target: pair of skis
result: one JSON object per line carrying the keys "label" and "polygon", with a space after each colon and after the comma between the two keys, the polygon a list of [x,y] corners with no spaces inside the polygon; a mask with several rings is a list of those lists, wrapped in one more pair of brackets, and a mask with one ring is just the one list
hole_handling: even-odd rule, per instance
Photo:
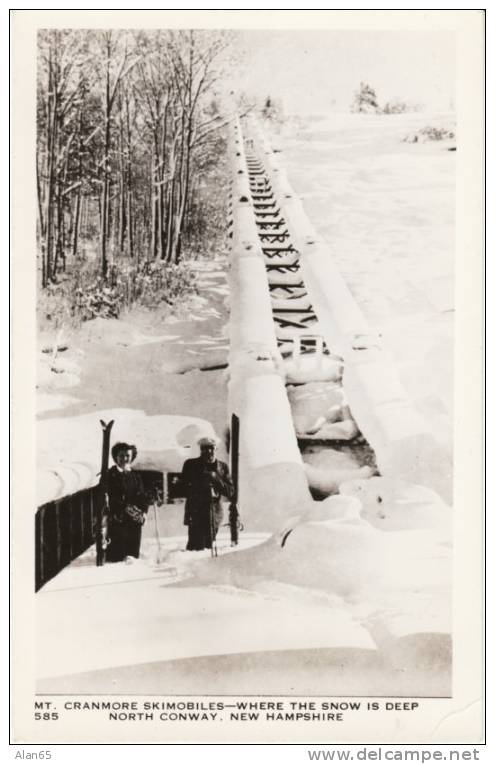
{"label": "pair of skis", "polygon": [[[237,546],[239,538],[239,531],[242,527],[240,521],[238,507],[239,458],[239,441],[240,423],[237,415],[233,414],[231,420],[231,432],[230,449],[231,473],[234,489],[234,493],[229,508],[229,522],[231,541],[231,546]],[[217,557],[218,553],[214,529],[213,506],[210,506],[210,513],[211,557]]]}
{"label": "pair of skis", "polygon": [[100,475],[100,480],[98,490],[97,510],[95,526],[96,556],[96,565],[101,566],[105,564],[106,558],[106,550],[110,542],[108,535],[109,502],[108,489],[108,469],[110,449],[110,438],[114,420],[107,423],[100,419],[102,430],[102,453]]}
{"label": "pair of skis", "polygon": [[234,486],[234,494],[229,507],[229,521],[231,540],[231,546],[236,546],[238,543],[238,537],[240,525],[238,506],[239,459],[239,442],[240,424],[238,416],[232,413],[231,424],[231,437],[230,448],[232,481]]}

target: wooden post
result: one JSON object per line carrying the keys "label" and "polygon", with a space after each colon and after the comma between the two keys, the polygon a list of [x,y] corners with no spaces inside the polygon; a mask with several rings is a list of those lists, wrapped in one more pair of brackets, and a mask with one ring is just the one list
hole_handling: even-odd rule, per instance
{"label": "wooden post", "polygon": [[240,425],[238,416],[232,413],[231,424],[230,453],[231,469],[231,474],[234,487],[234,494],[229,509],[229,521],[231,537],[231,545],[234,546],[238,544],[239,517],[238,506],[239,450],[239,435]]}

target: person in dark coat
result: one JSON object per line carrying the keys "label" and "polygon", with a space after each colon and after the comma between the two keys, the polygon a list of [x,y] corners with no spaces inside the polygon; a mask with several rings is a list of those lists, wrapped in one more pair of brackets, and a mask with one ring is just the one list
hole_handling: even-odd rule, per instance
{"label": "person in dark coat", "polygon": [[140,476],[130,468],[137,455],[136,446],[125,443],[118,443],[113,446],[111,453],[115,464],[108,472],[107,479],[109,506],[108,533],[110,541],[107,551],[107,558],[108,562],[132,561],[128,558],[139,558],[142,528],[148,508],[148,502]]}
{"label": "person in dark coat", "polygon": [[184,524],[188,526],[188,535],[187,550],[194,551],[211,548],[223,518],[223,511],[221,503],[221,495],[230,500],[234,493],[234,487],[230,477],[227,465],[216,458],[216,440],[212,438],[202,438],[197,442],[201,449],[199,458],[186,460],[183,466],[181,478],[186,497]]}

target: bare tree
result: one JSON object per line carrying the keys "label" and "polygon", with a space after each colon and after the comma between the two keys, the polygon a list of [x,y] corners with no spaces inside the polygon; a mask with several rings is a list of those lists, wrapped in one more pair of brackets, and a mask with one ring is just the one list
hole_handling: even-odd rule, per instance
{"label": "bare tree", "polygon": [[97,33],[97,38],[103,71],[101,81],[103,92],[102,106],[103,118],[103,155],[101,159],[101,210],[100,233],[100,253],[102,274],[106,276],[109,263],[108,247],[110,232],[110,196],[111,174],[112,126],[111,121],[116,98],[120,84],[139,61],[139,56],[134,55],[128,48],[126,33],[110,30]]}
{"label": "bare tree", "polygon": [[60,30],[46,30],[39,34],[38,99],[37,182],[39,230],[42,256],[42,282],[44,286],[55,280],[60,259],[65,260],[65,201],[70,155],[77,133],[77,117],[81,94],[83,78],[81,74],[80,42],[77,33]]}
{"label": "bare tree", "polygon": [[221,70],[222,56],[228,42],[225,32],[187,31],[44,30],[39,33],[37,174],[39,235],[42,287],[47,286],[66,270],[66,263],[93,251],[97,244],[101,275],[106,277],[114,257],[148,257],[169,263],[180,262],[185,235],[198,217],[200,179],[215,161],[216,140],[225,122],[214,96],[214,86]]}

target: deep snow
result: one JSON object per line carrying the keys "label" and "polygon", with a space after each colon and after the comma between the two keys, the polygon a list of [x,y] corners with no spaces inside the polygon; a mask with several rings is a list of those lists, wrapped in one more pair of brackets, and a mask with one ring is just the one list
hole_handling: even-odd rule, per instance
{"label": "deep snow", "polygon": [[[38,395],[38,474],[37,489],[40,503],[97,483],[100,466],[101,433],[99,421],[114,418],[113,441],[123,439],[137,444],[139,454],[136,466],[180,470],[184,459],[197,453],[196,438],[214,431],[220,436],[220,456],[224,458],[223,436],[226,424],[226,395],[225,372],[221,369],[208,369],[226,364],[228,351],[225,261],[220,258],[213,262],[198,261],[196,268],[201,287],[200,293],[191,297],[172,314],[167,310],[153,312],[135,309],[118,320],[97,319],[83,324],[81,330],[67,338],[68,349],[57,357],[58,373],[50,372],[51,360],[49,355],[39,351]],[[40,349],[50,343],[51,338],[42,335],[39,342]]]}
{"label": "deep snow", "polygon": [[[162,563],[156,564],[157,541],[150,537],[143,546],[147,557],[131,565],[115,564],[96,569],[91,553],[56,577],[37,595],[39,668],[38,690],[42,692],[140,693],[237,693],[259,692],[283,694],[337,694],[446,696],[450,691],[450,653],[448,591],[450,576],[450,545],[445,528],[432,528],[420,520],[414,530],[380,530],[359,516],[360,502],[352,496],[335,496],[315,505],[313,514],[289,524],[293,531],[267,538],[262,535],[241,534],[241,548],[233,552],[224,533],[220,539],[220,557],[211,560],[209,553],[182,553],[184,538],[162,537]],[[394,508],[388,505],[386,516],[394,515]]]}
{"label": "deep snow", "polygon": [[369,324],[381,334],[385,346],[391,353],[401,381],[419,412],[427,418],[438,439],[451,456],[452,448],[453,394],[455,194],[456,152],[447,150],[456,144],[452,141],[441,141],[410,143],[402,140],[426,126],[454,128],[454,113],[420,112],[400,115],[371,115],[334,113],[289,123],[282,131],[271,135],[272,147],[282,151],[282,160],[290,179],[316,229],[325,239],[334,260]]}
{"label": "deep snow", "polygon": [[[219,559],[180,551],[186,541],[180,503],[159,510],[160,564],[151,513],[145,527],[144,560],[94,568],[90,553],[64,570],[37,594],[38,690],[45,692],[260,692],[289,694],[446,695],[450,693],[450,513],[438,498],[414,486],[374,478],[344,485],[345,495],[306,504],[271,537],[248,526],[241,536],[241,547],[232,554],[224,535]],[[444,148],[400,143],[397,136],[421,117],[365,118],[349,130],[350,118],[315,125],[311,133],[285,137],[285,160],[296,189],[303,192],[306,210],[332,245],[332,252],[368,320],[382,331],[399,365],[402,380],[422,413],[430,409],[440,439],[449,446],[449,367],[452,314],[442,312],[450,283],[448,231],[451,222],[453,157]],[[176,317],[135,311],[121,321],[88,323],[56,362],[66,369],[55,376],[47,371],[48,358],[41,353],[39,467],[45,476],[67,458],[70,440],[71,461],[85,460],[76,453],[98,439],[98,417],[116,409],[126,411],[127,438],[137,442],[141,458],[163,456],[169,448],[180,458],[199,426],[209,422],[220,436],[228,418],[225,372],[191,370],[227,361],[225,261],[198,264],[201,291]],[[172,432],[163,418],[163,432],[150,449],[139,434],[159,416],[196,416],[201,423],[182,420]],[[438,261],[425,255],[425,238],[441,252]],[[338,467],[347,472],[351,466],[344,453],[336,453]],[[322,459],[314,449],[307,469],[318,470]],[[424,374],[423,361],[430,362],[431,373]]]}

